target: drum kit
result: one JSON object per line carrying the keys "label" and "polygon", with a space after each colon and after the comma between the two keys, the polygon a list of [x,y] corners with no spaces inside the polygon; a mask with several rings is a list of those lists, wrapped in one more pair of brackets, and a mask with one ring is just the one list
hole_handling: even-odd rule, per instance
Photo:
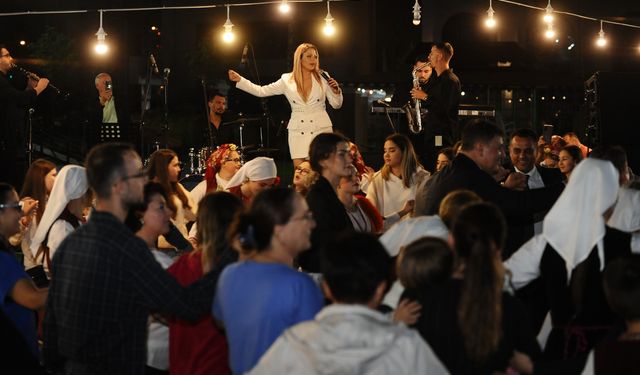
{"label": "drum kit", "polygon": [[[250,118],[240,117],[241,118],[221,124],[224,126],[232,126],[237,125],[239,129],[239,142],[237,150],[240,156],[242,165],[247,161],[259,156],[267,156],[279,151],[279,149],[266,147],[263,146],[263,131],[262,126],[259,126],[259,144],[245,144],[244,133],[244,128],[247,123],[261,123],[264,119],[260,117],[254,117]],[[203,180],[207,165],[207,161],[216,148],[207,146],[198,149],[190,147],[186,159],[187,163],[186,176],[179,181],[184,187],[190,190]]]}

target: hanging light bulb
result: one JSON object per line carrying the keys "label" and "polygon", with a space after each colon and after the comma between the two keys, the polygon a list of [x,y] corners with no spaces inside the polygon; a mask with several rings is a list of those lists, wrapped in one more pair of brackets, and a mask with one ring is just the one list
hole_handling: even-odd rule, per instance
{"label": "hanging light bulb", "polygon": [[492,0],[490,0],[489,3],[489,7],[487,11],[487,18],[485,21],[485,25],[489,28],[493,28],[496,26],[496,22],[494,18],[495,11],[493,10],[492,5]]}
{"label": "hanging light bulb", "polygon": [[223,41],[227,43],[231,43],[234,40],[235,36],[232,30],[234,25],[233,24],[230,20],[230,7],[231,6],[227,5],[227,18],[225,23],[223,26],[224,30],[223,37]]}
{"label": "hanging light bulb", "polygon": [[603,30],[603,21],[600,21],[600,30],[598,34],[598,38],[596,41],[596,45],[601,48],[605,47],[607,43],[607,39],[605,38],[605,34]]}
{"label": "hanging light bulb", "polygon": [[413,16],[413,20],[412,21],[413,25],[419,25],[421,21],[421,8],[418,2],[418,0],[415,0],[415,1],[412,12]]}
{"label": "hanging light bulb", "polygon": [[94,49],[96,53],[101,55],[105,54],[108,50],[108,47],[105,42],[107,34],[104,30],[103,27],[103,10],[99,10],[100,18],[100,25],[98,31],[96,32],[97,42],[94,48]]}
{"label": "hanging light bulb", "polygon": [[328,36],[331,36],[335,34],[335,28],[333,25],[334,18],[332,16],[330,12],[330,0],[327,0],[327,14],[324,20],[325,20],[325,25],[323,29],[324,34]]}
{"label": "hanging light bulb", "polygon": [[547,39],[551,39],[555,38],[556,34],[552,24],[550,22],[547,27],[547,29],[544,34]]}
{"label": "hanging light bulb", "polygon": [[545,23],[550,24],[552,21],[553,23],[553,11],[554,11],[551,5],[551,0],[548,0],[548,4],[546,8],[545,9],[545,14],[543,17],[543,19]]}
{"label": "hanging light bulb", "polygon": [[279,6],[279,10],[281,13],[285,13],[285,14],[289,12],[291,8],[290,7],[287,1],[288,0],[282,0]]}

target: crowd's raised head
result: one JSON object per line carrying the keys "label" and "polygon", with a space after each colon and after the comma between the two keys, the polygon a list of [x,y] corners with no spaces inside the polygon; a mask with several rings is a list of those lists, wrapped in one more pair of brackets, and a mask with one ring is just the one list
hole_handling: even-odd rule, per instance
{"label": "crowd's raised head", "polygon": [[468,123],[462,130],[461,145],[460,150],[465,151],[470,151],[474,149],[478,143],[487,144],[489,143],[497,137],[504,137],[504,132],[492,122],[481,119],[475,119]]}
{"label": "crowd's raised head", "polygon": [[390,281],[390,277],[392,266],[391,258],[377,239],[371,234],[355,233],[346,233],[335,238],[327,245],[321,259],[321,269],[326,283],[330,291],[330,296],[335,302],[351,304],[359,304],[368,305],[377,297],[376,305],[384,294],[386,287]]}
{"label": "crowd's raised head", "polygon": [[279,187],[263,191],[256,196],[247,212],[242,214],[238,217],[232,230],[233,235],[237,237],[244,251],[255,251],[260,252],[266,250],[270,247],[275,227],[278,225],[285,225],[291,218],[294,212],[294,208],[295,199],[300,196],[293,190],[289,188]]}
{"label": "crowd's raised head", "polygon": [[325,160],[329,159],[337,150],[337,146],[341,143],[348,143],[348,139],[339,133],[321,133],[312,140],[309,150],[309,160],[311,164],[311,168],[318,173],[322,173],[323,168],[320,163]]}
{"label": "crowd's raised head", "polygon": [[434,237],[423,237],[412,242],[401,250],[396,263],[396,271],[398,278],[403,286],[408,289],[426,288],[440,283],[446,280],[451,276],[453,269],[454,255],[447,242],[442,239]]}
{"label": "crowd's raised head", "polygon": [[127,175],[128,160],[125,156],[128,154],[134,158],[140,159],[132,145],[124,143],[104,143],[91,149],[86,158],[85,163],[89,185],[99,198],[107,199],[111,197],[113,184],[119,179],[128,178],[133,178]]}

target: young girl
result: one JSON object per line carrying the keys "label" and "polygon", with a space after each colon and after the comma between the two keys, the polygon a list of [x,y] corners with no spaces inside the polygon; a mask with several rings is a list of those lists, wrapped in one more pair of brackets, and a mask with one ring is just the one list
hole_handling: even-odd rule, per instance
{"label": "young girl", "polygon": [[[178,281],[182,285],[186,286],[198,280],[213,268],[220,272],[227,266],[238,259],[238,253],[232,249],[227,237],[229,226],[243,210],[243,204],[239,198],[227,192],[214,192],[206,195],[200,202],[198,209],[198,230],[197,235],[199,246],[193,251],[180,256],[168,270]],[[222,331],[216,326],[210,314],[194,323],[179,319],[171,320],[170,325],[170,337],[169,348],[172,375],[230,374],[227,343]]]}
{"label": "young girl", "polygon": [[394,134],[386,138],[384,145],[384,165],[380,171],[375,174],[367,190],[367,197],[383,216],[385,230],[406,215],[412,212],[417,185],[425,178],[429,176],[429,172],[423,169],[418,161],[410,140],[402,134]]}
{"label": "young girl", "polygon": [[[195,211],[196,206],[187,190],[178,182],[181,169],[178,157],[174,151],[167,149],[161,149],[154,152],[151,156],[149,162],[149,180],[158,183],[163,187],[168,198],[167,205],[172,212],[172,222],[185,239],[188,237],[187,227],[187,223],[195,221],[196,217]],[[158,248],[173,248],[166,241],[163,235],[159,239]]]}

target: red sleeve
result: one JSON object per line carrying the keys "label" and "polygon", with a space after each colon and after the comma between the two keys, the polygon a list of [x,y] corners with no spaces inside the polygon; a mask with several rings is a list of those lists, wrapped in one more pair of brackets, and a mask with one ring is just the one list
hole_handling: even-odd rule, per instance
{"label": "red sleeve", "polygon": [[358,203],[364,212],[371,221],[373,225],[375,235],[376,234],[381,234],[383,229],[383,219],[379,212],[376,208],[366,197],[360,196],[356,196]]}

